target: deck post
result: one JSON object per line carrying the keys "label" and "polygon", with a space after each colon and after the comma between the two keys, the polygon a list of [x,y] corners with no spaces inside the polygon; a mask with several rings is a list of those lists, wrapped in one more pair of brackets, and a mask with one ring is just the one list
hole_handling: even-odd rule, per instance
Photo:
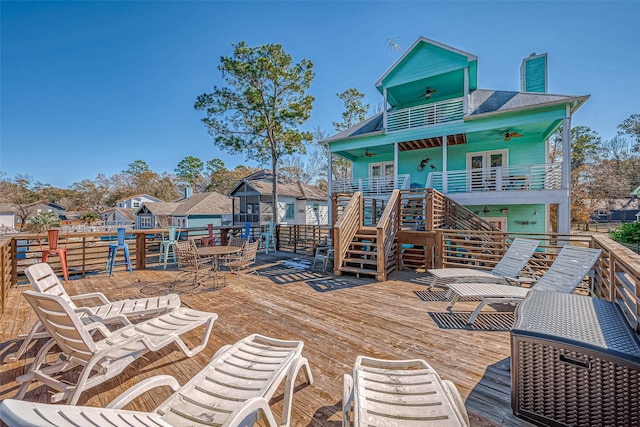
{"label": "deck post", "polygon": [[136,233],[136,270],[144,270],[146,267],[146,235],[143,231],[143,233]]}
{"label": "deck post", "polygon": [[448,192],[447,177],[447,161],[448,163],[447,156],[447,137],[445,134],[442,138],[442,159],[443,163],[442,180],[442,191],[444,195]]}

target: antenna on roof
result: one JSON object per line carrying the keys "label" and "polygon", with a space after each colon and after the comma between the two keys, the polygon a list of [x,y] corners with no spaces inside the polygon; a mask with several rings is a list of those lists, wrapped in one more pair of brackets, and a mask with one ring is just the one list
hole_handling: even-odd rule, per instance
{"label": "antenna on roof", "polygon": [[390,38],[387,39],[387,48],[390,48],[392,57],[396,56],[395,55],[395,52],[403,52],[403,50],[401,46],[400,45],[401,40],[402,42],[402,38],[403,37],[399,36],[398,37],[394,37]]}

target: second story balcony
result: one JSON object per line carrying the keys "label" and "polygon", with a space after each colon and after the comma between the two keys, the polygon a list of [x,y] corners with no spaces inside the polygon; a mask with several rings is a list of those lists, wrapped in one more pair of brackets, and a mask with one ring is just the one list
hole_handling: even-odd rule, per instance
{"label": "second story balcony", "polygon": [[557,190],[562,189],[561,180],[562,163],[544,163],[546,164],[522,165],[506,166],[467,170],[455,170],[444,172],[431,172],[428,177],[426,187],[435,189],[446,194],[511,191],[517,190],[524,191]]}
{"label": "second story balcony", "polygon": [[435,125],[462,119],[464,114],[464,105],[463,98],[456,98],[443,101],[430,103],[402,109],[387,113],[387,120],[386,131],[391,132]]}
{"label": "second story balcony", "polygon": [[348,180],[333,180],[331,187],[331,193],[353,193],[357,191],[361,192],[367,196],[385,195],[387,196],[395,189],[405,189],[409,188],[410,182],[410,174],[399,174],[396,184],[393,177],[379,177],[355,178]]}

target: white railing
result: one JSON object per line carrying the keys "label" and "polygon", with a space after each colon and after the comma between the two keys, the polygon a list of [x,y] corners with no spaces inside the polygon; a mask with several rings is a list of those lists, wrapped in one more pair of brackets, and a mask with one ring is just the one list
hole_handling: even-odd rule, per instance
{"label": "white railing", "polygon": [[336,180],[332,181],[331,193],[338,193],[342,192],[349,193],[353,193],[359,191],[363,193],[363,195],[385,195],[389,194],[395,189],[405,189],[409,188],[410,182],[410,174],[402,174],[398,176],[398,181],[396,186],[394,186],[394,177],[356,178],[349,180]]}
{"label": "white railing", "polygon": [[443,172],[433,172],[429,174],[425,188],[433,188],[446,194],[489,191],[538,190],[554,190],[561,189],[561,173],[562,163],[547,163],[547,164],[507,166],[479,169],[446,171],[446,188],[444,185]]}
{"label": "white railing", "polygon": [[463,98],[457,98],[448,100],[420,105],[391,112],[387,114],[387,127],[386,131],[390,132],[433,125],[462,119],[464,114],[463,103]]}

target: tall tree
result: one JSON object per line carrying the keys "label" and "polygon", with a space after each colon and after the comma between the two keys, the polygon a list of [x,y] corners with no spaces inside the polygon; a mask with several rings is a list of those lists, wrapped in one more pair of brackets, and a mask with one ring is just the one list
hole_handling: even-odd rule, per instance
{"label": "tall tree", "polygon": [[633,152],[640,152],[640,114],[633,114],[622,123],[623,124],[617,125],[621,133],[635,138],[635,142],[633,146]]}
{"label": "tall tree", "polygon": [[129,164],[127,168],[124,172],[132,175],[137,176],[143,173],[151,171],[150,170],[150,168],[147,163],[142,160],[135,160],[135,161]]}
{"label": "tall tree", "polygon": [[181,178],[185,183],[194,188],[197,181],[201,176],[204,169],[204,163],[198,158],[192,156],[188,156],[181,160],[178,164],[175,170],[174,170],[179,178]]}
{"label": "tall tree", "polygon": [[309,119],[314,98],[306,93],[314,76],[312,62],[304,59],[295,65],[280,44],[267,44],[253,48],[241,42],[234,46],[234,56],[221,58],[221,63],[218,67],[227,85],[223,87],[214,86],[213,92],[200,95],[194,104],[195,109],[205,112],[206,116],[203,120],[216,144],[232,153],[244,153],[247,157],[266,163],[270,160],[273,177],[272,200],[273,221],[278,221],[277,196],[277,171],[278,161],[283,155],[306,151],[304,143],[312,139],[310,133],[299,131],[297,127]]}
{"label": "tall tree", "polygon": [[332,124],[337,131],[343,131],[360,122],[365,120],[370,108],[370,104],[364,104],[364,97],[366,96],[355,88],[349,88],[343,92],[336,94],[344,103],[345,110],[342,114],[342,122],[333,122]]}

